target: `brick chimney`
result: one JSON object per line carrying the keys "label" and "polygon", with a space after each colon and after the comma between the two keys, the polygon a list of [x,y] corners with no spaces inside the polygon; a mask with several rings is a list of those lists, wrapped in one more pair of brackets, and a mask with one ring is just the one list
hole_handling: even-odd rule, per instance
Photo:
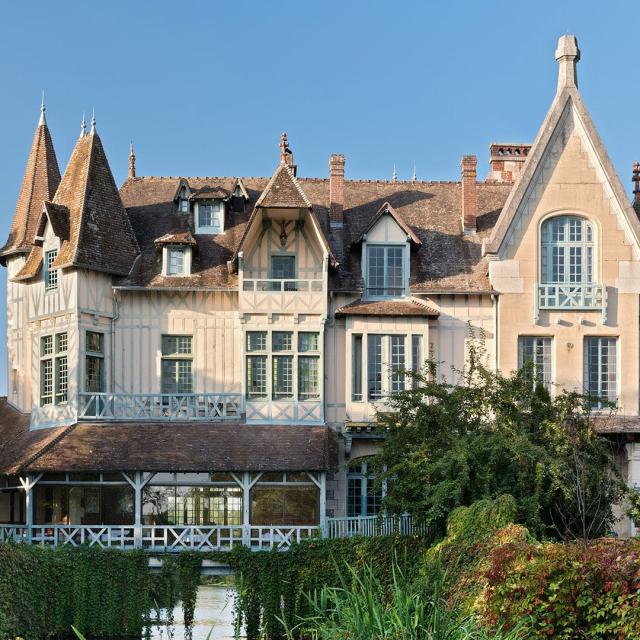
{"label": "brick chimney", "polygon": [[469,156],[463,156],[461,161],[462,203],[462,227],[464,233],[475,233],[476,229],[476,220],[478,213],[477,190],[476,178],[477,176],[477,158],[474,154]]}
{"label": "brick chimney", "polygon": [[528,144],[494,143],[490,145],[490,172],[488,178],[494,180],[513,183],[522,171],[523,169],[532,145]]}
{"label": "brick chimney", "polygon": [[345,156],[341,154],[331,154],[329,165],[330,187],[330,227],[343,227],[344,217],[343,213],[344,209],[344,182]]}

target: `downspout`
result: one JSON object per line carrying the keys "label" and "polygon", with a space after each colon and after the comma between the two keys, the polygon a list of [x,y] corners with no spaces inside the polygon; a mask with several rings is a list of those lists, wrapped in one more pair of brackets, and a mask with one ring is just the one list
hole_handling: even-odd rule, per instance
{"label": "downspout", "polygon": [[119,317],[119,302],[118,298],[119,294],[117,289],[113,288],[114,313],[111,322],[111,347],[110,370],[110,381],[111,393],[115,393],[115,324]]}
{"label": "downspout", "polygon": [[494,335],[494,369],[497,374],[499,367],[499,323],[498,319],[499,309],[499,296],[492,292],[491,297],[493,309]]}

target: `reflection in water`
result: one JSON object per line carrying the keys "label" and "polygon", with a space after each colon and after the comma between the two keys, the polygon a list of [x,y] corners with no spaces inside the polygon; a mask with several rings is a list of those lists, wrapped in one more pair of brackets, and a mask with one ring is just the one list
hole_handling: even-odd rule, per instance
{"label": "reflection in water", "polygon": [[[212,628],[211,640],[234,639],[233,612],[233,590],[225,586],[201,585],[198,590],[192,635],[192,640],[205,640],[209,632]],[[185,640],[185,631],[182,623],[183,615],[181,602],[174,609],[175,626],[170,630],[165,626],[152,628],[150,637],[154,640]]]}

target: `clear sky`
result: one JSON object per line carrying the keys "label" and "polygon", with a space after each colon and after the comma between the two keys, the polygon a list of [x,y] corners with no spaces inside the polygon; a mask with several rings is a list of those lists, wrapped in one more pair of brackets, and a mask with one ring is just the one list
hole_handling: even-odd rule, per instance
{"label": "clear sky", "polygon": [[[491,141],[531,142],[554,96],[557,67],[553,56],[559,34],[576,33],[583,56],[578,68],[581,92],[624,184],[630,190],[631,163],[640,156],[640,136],[638,64],[639,13],[630,2],[584,0],[486,1],[465,0],[433,2],[322,0],[187,1],[141,0],[93,2],[62,1],[54,2],[14,2],[3,4],[3,34],[0,40],[0,77],[4,88],[0,108],[0,233],[6,239],[37,118],[41,89],[46,91],[47,117],[62,172],[78,135],[82,112],[96,109],[97,125],[118,185],[126,177],[129,140],[135,143],[138,175],[271,175],[277,163],[279,134],[286,129],[301,176],[326,176],[331,152],[347,154],[347,177],[389,179],[395,162],[400,179],[409,179],[415,162],[419,179],[442,180],[457,179],[462,154],[478,154],[481,177],[488,171],[488,147]],[[0,319],[0,393],[6,393],[5,304]],[[0,298],[4,302],[6,273],[2,268]]]}

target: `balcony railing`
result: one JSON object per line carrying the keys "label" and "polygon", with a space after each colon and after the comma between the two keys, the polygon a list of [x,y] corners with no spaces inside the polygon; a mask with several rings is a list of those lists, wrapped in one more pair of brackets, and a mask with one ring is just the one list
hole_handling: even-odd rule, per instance
{"label": "balcony railing", "polygon": [[569,310],[573,311],[586,310],[601,310],[603,321],[606,322],[607,294],[606,284],[588,284],[572,283],[568,284],[546,283],[536,285],[536,320],[538,315],[538,310]]}
{"label": "balcony railing", "polygon": [[219,421],[240,419],[242,411],[242,396],[238,394],[203,393],[197,394],[139,394],[117,393],[80,393],[79,420],[102,420],[125,421],[131,420],[146,421],[180,421],[184,420],[195,421]]}
{"label": "balcony railing", "polygon": [[323,288],[323,279],[272,279],[243,279],[243,291],[250,292],[322,292]]}
{"label": "balcony railing", "polygon": [[27,526],[10,524],[0,525],[0,543],[9,541],[46,546],[92,546],[104,548],[134,549],[140,548],[156,552],[207,551],[229,551],[238,546],[244,546],[256,551],[275,549],[286,550],[294,544],[314,538],[344,538],[356,536],[366,536],[370,537],[395,534],[405,535],[416,534],[426,535],[428,531],[425,525],[415,525],[410,515],[389,517],[374,516],[347,518],[328,518],[324,525],[311,526],[307,525],[293,526],[223,525],[205,526],[183,525],[73,525],[52,524]]}

